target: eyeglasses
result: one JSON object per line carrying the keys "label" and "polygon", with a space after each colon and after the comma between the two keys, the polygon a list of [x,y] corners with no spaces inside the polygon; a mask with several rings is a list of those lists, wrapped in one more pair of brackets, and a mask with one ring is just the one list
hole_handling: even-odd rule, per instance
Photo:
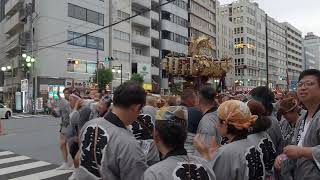
{"label": "eyeglasses", "polygon": [[304,82],[299,82],[297,83],[297,87],[302,88],[300,87],[304,86],[308,88],[311,87],[316,84],[316,82],[308,81]]}

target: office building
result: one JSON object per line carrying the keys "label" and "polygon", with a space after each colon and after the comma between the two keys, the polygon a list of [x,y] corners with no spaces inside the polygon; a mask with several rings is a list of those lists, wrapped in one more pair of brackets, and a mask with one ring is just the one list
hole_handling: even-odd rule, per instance
{"label": "office building", "polygon": [[[123,77],[122,81],[128,80],[134,72],[143,75],[146,89],[158,92],[160,91],[160,79],[159,75],[160,69],[160,59],[159,57],[160,53],[159,49],[160,39],[159,29],[160,29],[159,23],[160,21],[159,8],[154,8],[153,10],[140,15],[117,25],[112,28],[112,37],[111,46],[112,52],[111,56],[115,59],[111,64],[118,67],[122,64],[123,70]],[[159,5],[159,0],[136,0],[128,1],[130,0],[117,1],[113,0],[111,6],[113,7],[109,10],[112,12],[112,21],[116,22],[145,11],[151,8]],[[118,86],[121,82],[119,73],[116,73],[113,83],[113,87]]]}
{"label": "office building", "polygon": [[266,73],[266,51],[265,12],[259,8],[258,4],[247,0],[239,0],[230,4],[222,5],[220,15],[226,18],[234,24],[233,36],[234,40],[234,50],[235,82],[234,86],[238,89],[244,88],[248,90],[249,89],[261,85],[266,85],[267,78]]}
{"label": "office building", "polygon": [[267,16],[268,42],[268,51],[269,83],[269,87],[285,89],[287,87],[286,74],[287,65],[286,48],[286,32],[285,28],[282,24],[271,17]]}
{"label": "office building", "polygon": [[303,57],[302,48],[302,32],[287,22],[284,22],[283,25],[285,26],[286,30],[286,39],[287,45],[286,43],[287,51],[287,65],[289,77],[290,84],[296,83],[300,74],[301,73],[303,69],[303,65],[302,61]]}
{"label": "office building", "polygon": [[307,53],[309,54],[309,53],[315,56],[313,59],[314,59],[314,63],[312,62],[308,62],[308,57],[306,62],[305,62],[307,65],[305,68],[309,68],[308,67],[308,64],[315,64],[311,66],[317,69],[320,69],[320,37],[311,32],[308,32],[306,36],[304,37],[303,41],[303,45],[305,53],[305,58]]}
{"label": "office building", "polygon": [[[234,23],[230,22],[227,16],[223,16],[219,2],[217,2],[216,31],[217,36],[216,34],[217,59],[221,59],[226,57],[231,58],[231,62],[234,62],[234,45],[233,41],[234,41],[233,37],[234,33]],[[233,87],[236,79],[235,80],[234,68],[229,72],[227,73],[226,80],[226,85],[229,89]]]}
{"label": "office building", "polygon": [[189,5],[189,24],[188,35],[190,40],[193,38],[198,38],[196,37],[204,36],[208,37],[213,45],[214,49],[209,52],[205,52],[207,53],[213,57],[217,57],[216,52],[216,1],[214,0],[190,0],[188,1]]}

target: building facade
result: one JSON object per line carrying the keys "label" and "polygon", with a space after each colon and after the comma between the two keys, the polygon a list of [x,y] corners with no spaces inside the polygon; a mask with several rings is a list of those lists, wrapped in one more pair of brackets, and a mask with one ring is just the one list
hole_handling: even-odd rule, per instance
{"label": "building facade", "polygon": [[234,86],[238,89],[245,88],[249,89],[261,85],[265,85],[267,80],[266,73],[266,43],[265,12],[259,8],[258,3],[252,3],[247,0],[238,0],[233,3],[221,6],[221,10],[220,15],[228,20],[234,24],[233,36],[234,40],[234,55],[235,77],[235,82]]}
{"label": "building facade", "polygon": [[317,62],[316,57],[315,55],[306,48],[303,48],[303,70],[312,69],[318,69],[318,66],[316,62]]}
{"label": "building facade", "polygon": [[[6,100],[13,101],[14,93],[21,91],[21,80],[28,79],[28,92],[26,96],[30,99],[37,97],[47,97],[51,87],[67,86],[72,83],[81,88],[93,81],[93,77],[97,68],[103,66],[115,69],[113,87],[116,87],[130,78],[133,73],[138,73],[144,76],[145,87],[149,90],[160,91],[160,25],[160,10],[150,11],[106,29],[86,35],[85,34],[129,17],[147,10],[160,4],[159,0],[125,0],[121,1],[109,0],[82,1],[78,0],[68,1],[64,0],[60,1],[5,0],[1,0],[0,12],[1,24],[0,41],[5,45],[4,52],[0,55],[2,67],[10,67],[13,73],[6,71],[2,76],[4,80],[3,84]],[[35,61],[28,68],[26,60],[21,55],[25,53],[30,57],[34,57]],[[52,47],[47,46],[80,36],[80,38]],[[181,6],[180,3],[173,6]]]}
{"label": "building facade", "polygon": [[[188,0],[176,0],[171,3],[161,6],[160,32],[160,54],[161,54],[160,58],[163,58],[170,53],[183,56],[187,55],[188,51]],[[168,76],[165,71],[161,71],[161,87],[165,90],[169,90],[169,81]],[[167,2],[167,0],[160,0],[161,4]]]}
{"label": "building facade", "polygon": [[196,37],[205,36],[209,38],[214,46],[215,49],[210,52],[206,52],[213,57],[217,57],[216,50],[217,52],[216,45],[216,1],[214,0],[190,0],[188,1],[189,5],[189,16],[188,14],[189,24],[188,35],[189,39],[196,38]]}
{"label": "building facade", "polygon": [[284,26],[279,22],[272,18],[268,16],[267,17],[267,27],[268,33],[267,37],[268,39],[268,51],[269,83],[269,87],[285,89],[287,87],[286,74],[287,65],[286,48],[286,31]]}
{"label": "building facade", "polygon": [[235,86],[240,87],[251,88],[262,85],[267,85],[267,80],[269,88],[278,88],[285,89],[287,86],[287,70],[289,77],[289,82],[294,83],[302,70],[302,44],[301,31],[288,23],[281,23],[269,16],[261,9],[259,7],[258,3],[255,3],[249,0],[239,0],[229,4],[222,6],[221,15],[227,17],[229,21],[234,24],[234,42],[235,64],[235,73],[236,81]]}
{"label": "building facade", "polygon": [[[159,49],[160,39],[159,27],[160,17],[159,12],[155,7],[152,11],[145,13],[112,27],[112,42],[111,40],[112,57],[116,60],[112,61],[112,66],[118,66],[122,64],[123,68],[123,81],[129,79],[133,73],[140,73],[144,78],[145,87],[148,87],[148,90],[160,91],[160,79],[159,75],[160,67],[160,59],[159,57],[160,53]],[[113,0],[111,5],[112,17],[113,22],[116,22],[145,11],[151,8],[159,5],[159,0],[149,0],[145,1],[137,0],[129,0],[117,1]],[[116,87],[121,83],[120,74],[116,72],[113,86]]]}
{"label": "building facade", "polygon": [[[59,1],[8,0],[5,4],[5,18],[1,23],[1,34],[5,36],[4,42],[5,46],[5,57],[1,61],[2,66],[6,67],[10,66],[10,70],[5,72],[4,83],[5,102],[12,105],[19,102],[15,102],[14,98],[16,92],[22,92],[23,99],[30,100],[39,97],[43,97],[44,102],[51,96],[57,96],[52,94],[54,88],[56,93],[58,87],[63,87],[68,86],[66,82],[74,81],[79,87],[83,87],[90,82],[96,70],[97,62],[103,59],[108,53],[108,44],[106,40],[106,33],[102,31],[97,32],[87,35],[84,34],[102,27],[110,23],[105,17],[107,7],[106,2],[98,0],[91,2],[75,0],[71,2],[65,0]],[[83,37],[52,47],[46,47],[57,43],[81,36]],[[28,63],[21,55],[26,53],[29,56],[34,58],[35,62],[28,60]],[[21,85],[21,80],[28,79],[26,87]],[[23,102],[21,106],[33,104],[30,102]]]}
{"label": "building facade", "polygon": [[286,30],[286,37],[287,57],[287,65],[289,80],[290,84],[293,84],[297,82],[299,76],[303,69],[303,65],[302,61],[303,57],[302,46],[302,32],[290,24],[284,21],[283,25],[285,26]]}
{"label": "building facade", "polygon": [[308,68],[308,64],[315,64],[311,66],[315,68],[316,69],[320,69],[320,37],[316,35],[311,32],[308,32],[303,41],[303,43],[305,58],[307,53],[309,54],[309,53],[315,56],[314,59],[314,63],[312,62],[308,62],[308,59],[305,63],[307,66],[304,68]]}
{"label": "building facade", "polygon": [[[220,59],[227,57],[231,58],[231,62],[234,62],[234,41],[233,37],[234,33],[234,25],[233,23],[229,21],[228,17],[223,15],[220,4],[221,3],[217,2],[216,31],[217,37],[216,35],[217,58]],[[229,89],[233,87],[236,79],[235,78],[234,69],[231,70],[231,71],[227,73],[226,80],[226,85]]]}

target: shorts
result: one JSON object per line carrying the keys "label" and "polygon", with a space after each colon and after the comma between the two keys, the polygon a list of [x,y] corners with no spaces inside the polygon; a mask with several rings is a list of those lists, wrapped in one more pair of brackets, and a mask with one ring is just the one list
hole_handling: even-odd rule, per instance
{"label": "shorts", "polygon": [[73,139],[69,141],[68,142],[69,152],[73,160],[74,158],[75,160],[75,157],[79,150],[79,143],[74,141]]}

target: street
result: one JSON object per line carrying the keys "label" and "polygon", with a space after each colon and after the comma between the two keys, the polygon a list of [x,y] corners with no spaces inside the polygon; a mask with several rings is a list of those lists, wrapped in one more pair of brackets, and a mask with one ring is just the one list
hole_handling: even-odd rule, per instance
{"label": "street", "polygon": [[[60,119],[49,116],[38,115],[29,117],[23,115],[21,116],[13,116],[13,118],[7,120],[3,118],[2,123],[4,127],[5,136],[0,136],[0,180],[20,178],[25,180],[45,179],[49,178],[53,180],[57,179],[61,180],[66,179],[71,174],[70,171],[58,171],[54,170],[61,162],[61,158],[58,143],[58,137],[59,123]],[[41,172],[41,177],[38,173]]]}

